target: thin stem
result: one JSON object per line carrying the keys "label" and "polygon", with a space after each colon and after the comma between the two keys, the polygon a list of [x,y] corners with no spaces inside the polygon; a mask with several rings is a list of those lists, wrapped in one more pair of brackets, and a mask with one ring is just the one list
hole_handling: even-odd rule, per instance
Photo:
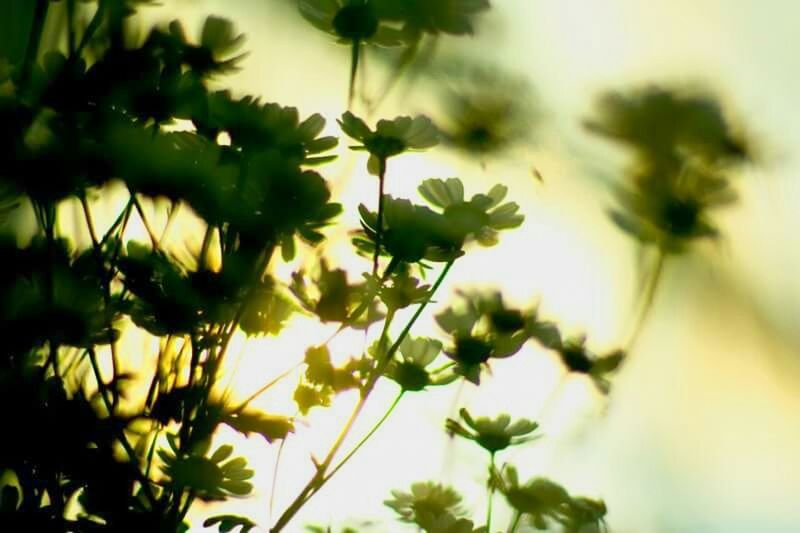
{"label": "thin stem", "polygon": [[301,361],[277,376],[267,383],[258,389],[237,406],[231,413],[236,414],[241,412],[256,398],[268,390],[273,386],[293,373],[303,362]]}
{"label": "thin stem", "polygon": [[641,307],[640,307],[638,316],[635,320],[633,328],[625,345],[627,352],[631,352],[637,341],[643,329],[643,326],[652,308],[659,283],[663,274],[666,257],[665,253],[659,249],[657,258],[650,277],[645,288]]}
{"label": "thin stem", "polygon": [[152,247],[155,252],[159,249],[159,243],[154,231],[146,217],[143,209],[141,204],[136,196],[135,192],[131,192],[131,198],[136,209],[141,219],[151,241]]}
{"label": "thin stem", "polygon": [[315,494],[330,477],[326,473],[338,451],[361,412],[375,385],[397,349],[425,308],[453,265],[454,260],[450,260],[445,266],[424,300],[406,325],[398,338],[389,349],[383,359],[371,374],[368,381],[362,389],[361,395],[352,412],[324,459],[321,463],[316,463],[316,471],[314,475],[278,519],[271,529],[269,533],[277,533],[285,527],[309,499]]}
{"label": "thin stem", "polygon": [[[153,507],[157,506],[158,501],[153,492],[148,478],[141,472],[138,459],[134,450],[124,433],[124,429],[119,428],[119,440],[131,462],[137,477],[144,491],[145,495]],[[92,369],[97,382],[101,397],[110,417],[113,417],[113,406],[105,394],[106,386],[102,379],[94,350],[90,348],[86,350],[89,356]]]}
{"label": "thin stem", "polygon": [[48,0],[35,0],[35,4],[32,22],[28,37],[28,41],[22,66],[20,76],[20,83],[23,88],[26,88],[30,80],[33,68],[38,56],[39,48],[50,1]]}
{"label": "thin stem", "polygon": [[351,63],[348,96],[348,104],[347,108],[351,110],[355,91],[355,82],[357,74],[359,59],[361,43],[360,39],[354,39],[351,48]]}
{"label": "thin stem", "polygon": [[377,431],[388,418],[397,406],[403,396],[405,391],[401,390],[394,400],[382,416],[373,426],[370,430],[340,462],[332,469],[330,473],[326,475],[324,479],[326,481],[335,475],[352,457]]}
{"label": "thin stem", "polygon": [[514,516],[513,520],[509,526],[507,533],[515,533],[520,522],[522,517],[522,513],[521,511],[517,511]]}
{"label": "thin stem", "polygon": [[278,481],[279,467],[286,440],[282,439],[277,452],[276,459],[273,471],[272,483],[271,483],[269,503],[269,520],[271,520],[274,508],[274,502]]}
{"label": "thin stem", "polygon": [[79,57],[83,50],[90,41],[102,22],[107,6],[107,0],[98,0],[98,6],[79,43],[73,57]]}
{"label": "thin stem", "polygon": [[495,471],[495,452],[490,452],[490,463],[489,467],[490,477],[490,482],[488,485],[488,499],[487,508],[486,527],[487,533],[491,533],[492,510],[493,504],[494,489],[495,489],[493,480],[492,480],[491,476],[493,476]]}
{"label": "thin stem", "polygon": [[372,275],[376,277],[378,270],[379,258],[381,249],[383,233],[384,190],[386,167],[386,158],[381,157],[379,160],[379,177],[378,206],[376,228],[375,245],[375,249],[373,257],[373,266]]}

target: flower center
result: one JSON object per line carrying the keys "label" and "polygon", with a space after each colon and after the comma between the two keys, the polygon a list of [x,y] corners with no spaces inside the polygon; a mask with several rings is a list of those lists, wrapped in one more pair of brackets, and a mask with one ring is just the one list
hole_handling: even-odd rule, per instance
{"label": "flower center", "polygon": [[696,228],[700,210],[696,202],[689,200],[674,199],[665,204],[662,214],[663,220],[669,232],[677,236],[689,236]]}
{"label": "flower center", "polygon": [[344,38],[352,41],[369,39],[377,32],[379,22],[371,7],[365,3],[363,4],[353,4],[342,7],[335,16],[332,23],[333,27],[337,34]]}

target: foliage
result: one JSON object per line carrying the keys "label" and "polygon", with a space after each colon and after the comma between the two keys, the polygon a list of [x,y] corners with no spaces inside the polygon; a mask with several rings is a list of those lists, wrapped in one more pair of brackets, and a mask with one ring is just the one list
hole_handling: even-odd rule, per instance
{"label": "foliage", "polygon": [[[0,55],[0,257],[0,332],[5,341],[0,356],[0,401],[4,421],[15,433],[0,443],[0,469],[4,474],[0,502],[0,530],[99,532],[184,531],[195,500],[218,501],[249,496],[254,473],[231,445],[217,443],[220,427],[262,438],[265,446],[291,442],[295,424],[313,408],[325,408],[344,390],[359,393],[353,414],[324,457],[314,459],[315,473],[269,530],[279,532],[374,433],[405,394],[465,381],[477,386],[494,361],[516,356],[529,340],[558,355],[568,371],[588,375],[604,393],[623,359],[624,348],[601,356],[587,350],[584,339],[565,339],[557,325],[540,317],[536,308],[511,308],[497,291],[464,291],[435,316],[444,338],[411,337],[410,332],[454,264],[468,254],[474,242],[488,248],[525,220],[502,183],[468,197],[460,178],[426,178],[417,189],[422,202],[383,194],[388,162],[410,151],[434,149],[440,139],[480,157],[502,151],[528,135],[509,94],[451,99],[452,120],[440,130],[427,116],[383,118],[372,128],[349,110],[337,121],[343,133],[369,154],[367,170],[378,177],[377,210],[359,205],[360,229],[353,231],[353,251],[373,258],[359,279],[319,258],[282,280],[272,267],[316,246],[324,258],[326,235],[342,210],[324,173],[339,139],[324,134],[324,117],[219,88],[220,78],[242,66],[244,37],[224,18],[209,16],[193,39],[178,21],[150,28],[137,40],[129,23],[146,0],[14,1],[23,34]],[[589,129],[630,148],[636,160],[617,192],[612,218],[624,231],[666,253],[684,251],[693,240],[718,235],[707,211],[735,200],[726,172],[751,156],[712,98],[650,87],[637,93],[614,93],[603,98]],[[512,533],[523,517],[539,530],[558,523],[566,532],[604,526],[605,503],[571,495],[556,483],[539,477],[521,485],[514,467],[495,468],[495,454],[539,437],[537,422],[502,415],[475,418],[463,408],[459,420],[447,419],[446,429],[489,452],[489,511],[485,525],[469,513],[455,489],[431,482],[416,483],[386,502],[404,521],[431,533],[485,533],[491,530],[492,496],[499,491],[516,514]],[[279,335],[296,312],[367,334],[371,325],[381,324],[381,332],[370,348],[341,362],[325,344],[307,348],[294,397],[299,416],[259,411],[248,400],[235,405],[221,377],[232,338]],[[489,3],[484,0],[299,0],[299,13],[311,24],[352,47],[351,103],[362,45],[397,46],[413,57],[423,37],[471,35]],[[398,385],[398,397],[375,427],[342,459],[338,453],[378,382]],[[170,245],[169,227],[180,209],[201,225],[200,249]],[[123,371],[133,354],[122,338],[132,330],[156,342],[155,366]],[[221,531],[250,531],[258,525],[247,517],[219,514],[202,522]],[[95,222],[97,199],[110,199],[117,191],[125,196],[110,224]],[[71,235],[60,222],[70,202],[80,205],[82,229]],[[26,209],[36,217],[36,235],[28,240],[15,218]],[[153,227],[152,212],[169,205],[166,227]],[[147,229],[146,243],[130,237],[131,219]],[[392,331],[399,310],[414,310],[398,334]]]}

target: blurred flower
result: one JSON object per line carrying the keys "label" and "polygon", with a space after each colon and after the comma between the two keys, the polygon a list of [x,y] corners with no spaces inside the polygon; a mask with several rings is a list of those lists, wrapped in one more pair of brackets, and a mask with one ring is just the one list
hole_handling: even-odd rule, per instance
{"label": "blurred flower", "polygon": [[348,319],[352,313],[362,302],[368,293],[367,284],[363,283],[350,284],[345,271],[340,269],[329,270],[326,260],[322,260],[319,264],[319,270],[312,279],[308,279],[302,271],[293,274],[290,289],[304,309],[318,316],[322,322],[346,322],[352,327],[363,328],[380,319],[382,315],[377,308],[377,301],[372,302],[367,312],[363,313],[353,321]]}
{"label": "blurred flower", "polygon": [[430,372],[427,368],[437,357],[441,353],[442,345],[439,341],[427,338],[406,336],[400,344],[399,349],[399,356],[391,361],[386,372],[386,376],[394,381],[405,391],[420,391],[429,386],[445,385],[455,380],[457,376],[451,372],[444,371],[436,372]]}
{"label": "blurred flower", "polygon": [[[385,194],[383,209],[381,252],[387,254],[397,260],[412,264],[421,260],[440,261],[449,261],[462,255],[460,237],[449,225],[445,217],[424,206],[412,204],[409,200],[394,198]],[[370,211],[363,204],[359,206],[362,228],[353,240],[353,244],[363,253],[371,256],[374,252],[377,233],[377,214]]]}
{"label": "blurred flower", "polygon": [[404,43],[402,33],[387,25],[382,24],[374,8],[373,3],[367,0],[299,0],[299,9],[302,16],[315,27],[320,30],[338,37],[340,42],[344,44],[350,44],[354,42],[364,42],[387,47],[398,46]]}
{"label": "blurred flower", "polygon": [[460,506],[461,497],[454,489],[435,482],[419,482],[412,484],[410,494],[396,490],[392,490],[393,499],[385,501],[384,504],[391,508],[400,515],[400,520],[404,522],[413,523],[421,527],[436,522],[442,515],[450,515],[454,517],[463,516],[463,511]]}
{"label": "blurred flower", "polygon": [[475,419],[463,408],[458,412],[466,424],[466,428],[457,420],[447,418],[446,427],[448,432],[473,441],[490,453],[494,454],[510,446],[522,444],[537,438],[531,435],[538,427],[538,423],[525,419],[519,419],[512,424],[509,414],[501,414],[494,419],[483,417]]}
{"label": "blurred flower", "polygon": [[558,484],[543,478],[535,478],[520,486],[517,471],[513,466],[505,465],[500,472],[493,472],[491,482],[498,491],[502,493],[511,507],[519,513],[529,516],[533,525],[538,529],[548,529],[550,520],[558,521],[564,511],[570,505],[571,500],[566,490]]}
{"label": "blurred flower", "polygon": [[250,153],[275,149],[285,157],[306,165],[319,164],[333,160],[335,156],[320,155],[338,145],[338,140],[331,136],[319,137],[325,125],[325,119],[318,113],[312,115],[300,122],[298,110],[293,107],[284,107],[275,103],[261,103],[259,99],[249,96],[234,100],[229,91],[218,91],[207,95],[207,106],[190,117],[198,130],[210,138],[216,139],[220,132],[226,132],[230,137],[232,148]]}
{"label": "blurred flower", "polygon": [[505,358],[517,353],[531,336],[530,328],[536,324],[535,315],[532,311],[522,311],[506,308],[499,292],[482,293],[478,292],[459,292],[460,300],[457,304],[444,310],[435,317],[439,327],[452,336],[452,344],[445,350],[445,354],[456,362],[456,372],[475,384],[479,384],[481,371],[491,358]]}
{"label": "blurred flower", "polygon": [[625,355],[622,350],[615,350],[604,356],[599,356],[590,352],[586,346],[586,337],[582,336],[574,339],[569,339],[552,348],[556,350],[562,362],[568,371],[588,376],[602,392],[608,393],[610,386],[609,375],[616,371],[623,362]]}
{"label": "blurred flower", "polygon": [[611,217],[619,227],[645,244],[656,244],[663,252],[680,253],[693,240],[717,236],[718,232],[706,214],[710,209],[734,203],[736,196],[729,183],[728,171],[754,158],[753,148],[726,118],[719,103],[709,95],[652,87],[625,93],[608,93],[600,99],[596,118],[586,122],[588,129],[631,148],[635,156],[635,163],[626,177],[627,184],[616,187],[615,193],[620,207],[611,211]]}
{"label": "blurred flower", "polygon": [[476,194],[469,200],[465,201],[463,185],[459,179],[450,177],[446,180],[432,178],[424,181],[419,187],[420,194],[432,205],[441,208],[450,228],[462,242],[473,239],[483,246],[492,246],[498,243],[498,231],[519,227],[523,223],[524,216],[517,213],[519,206],[514,202],[501,203],[508,191],[507,187],[497,184],[486,194]]}
{"label": "blurred flower", "polygon": [[168,434],[167,438],[170,450],[159,450],[158,454],[164,463],[162,469],[165,475],[170,479],[170,483],[178,490],[190,490],[203,500],[223,500],[231,495],[238,496],[244,496],[252,492],[252,484],[246,480],[253,476],[253,471],[246,468],[246,459],[241,457],[228,460],[233,452],[233,447],[229,445],[220,446],[209,458],[195,453],[180,453],[176,435]]}
{"label": "blurred flower", "polygon": [[343,132],[353,139],[362,144],[350,148],[356,150],[365,150],[369,152],[368,170],[375,175],[380,174],[380,162],[409,150],[422,150],[435,146],[438,142],[438,132],[432,122],[426,116],[419,116],[412,118],[405,116],[397,117],[391,120],[379,120],[374,131],[370,129],[363,121],[348,111],[343,114],[339,122]]}
{"label": "blurred flower", "polygon": [[430,286],[423,284],[421,285],[419,280],[410,274],[410,269],[405,265],[396,269],[389,278],[388,282],[381,286],[379,290],[379,296],[381,300],[388,309],[394,311],[407,307],[414,304],[423,302],[428,295]]}
{"label": "blurred flower", "polygon": [[514,146],[525,145],[530,142],[538,115],[532,90],[525,80],[492,68],[458,65],[446,67],[440,99],[444,115],[438,122],[445,143],[461,151],[467,156],[481,159],[504,154]]}
{"label": "blurred flower", "polygon": [[584,497],[574,497],[570,502],[562,511],[562,515],[559,519],[564,528],[564,533],[599,533],[602,531],[608,531],[605,521],[605,517],[607,510],[604,500],[596,500]]}
{"label": "blurred flower", "polygon": [[417,41],[423,32],[432,34],[445,33],[455,35],[473,34],[474,28],[474,23],[472,19],[481,12],[489,9],[490,5],[488,0],[373,0],[374,8],[377,14],[383,19],[402,22],[404,33]]}
{"label": "blurred flower", "polygon": [[203,24],[199,45],[191,45],[186,38],[184,30],[180,22],[176,20],[170,23],[167,35],[155,30],[149,39],[154,40],[165,39],[163,45],[175,47],[173,52],[177,53],[181,62],[186,64],[194,72],[202,76],[218,74],[225,74],[238,70],[238,63],[246,54],[232,56],[241,46],[244,41],[244,34],[236,34],[232,21],[219,17],[211,16],[206,18]]}

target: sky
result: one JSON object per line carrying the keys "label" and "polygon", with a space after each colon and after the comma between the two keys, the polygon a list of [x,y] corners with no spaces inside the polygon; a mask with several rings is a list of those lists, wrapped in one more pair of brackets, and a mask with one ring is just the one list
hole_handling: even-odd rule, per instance
{"label": "sky", "polygon": [[[565,377],[552,355],[528,345],[519,356],[492,367],[495,375],[478,389],[468,385],[402,401],[389,423],[296,518],[298,523],[349,524],[392,517],[382,504],[393,488],[407,489],[412,481],[435,479],[455,485],[475,509],[483,509],[483,457],[466,445],[445,439],[442,422],[460,405],[489,416],[501,411],[541,421],[544,438],[501,458],[517,465],[522,476],[547,475],[573,492],[606,499],[612,531],[624,533],[796,531],[800,516],[796,498],[800,491],[800,394],[800,332],[794,324],[800,310],[799,251],[793,234],[800,213],[800,120],[795,101],[800,91],[800,57],[795,53],[800,4],[791,0],[602,0],[495,0],[474,37],[461,44],[444,39],[443,50],[499,64],[525,78],[535,89],[542,117],[530,146],[506,160],[489,162],[484,168],[444,150],[401,157],[389,167],[389,193],[410,196],[421,178],[460,176],[475,193],[502,181],[528,217],[522,229],[504,235],[496,249],[471,251],[442,288],[443,302],[458,287],[481,285],[503,288],[511,302],[526,304],[538,299],[542,312],[574,334],[586,333],[591,347],[601,351],[618,346],[629,327],[637,289],[636,246],[608,221],[609,186],[623,170],[624,158],[580,126],[601,92],[651,84],[698,84],[714,91],[757,142],[761,160],[736,178],[740,203],[718,216],[724,238],[669,261],[640,342],[615,381],[610,399],[600,398],[585,381]],[[348,51],[303,22],[289,1],[185,0],[147,12],[153,19],[184,18],[188,33],[198,30],[205,13],[230,17],[248,37],[242,71],[223,83],[237,92],[299,107],[303,116],[319,111],[328,116],[330,132],[345,108]],[[303,320],[293,323],[280,339],[241,343],[235,382],[242,396],[299,359],[312,338],[324,339],[329,332]],[[324,449],[354,400],[344,397],[329,411],[313,413],[283,449],[274,507],[278,512],[312,473],[308,452]],[[223,436],[237,441],[257,468],[255,496],[227,506],[268,524],[270,486],[278,448],[260,440]],[[340,161],[324,171],[348,206],[372,201],[374,180],[364,172],[364,160],[342,149]],[[422,81],[418,87],[397,91],[379,114],[431,112],[430,92]],[[393,398],[389,387],[377,391],[354,434],[364,432]],[[291,391],[289,384],[258,404],[267,410],[291,410],[281,398]],[[333,350],[345,355],[363,342],[359,336],[343,336]],[[339,261],[357,268],[340,239],[331,245]],[[378,62],[367,56],[368,88],[383,73]],[[420,325],[419,334],[437,334],[430,317]],[[545,177],[543,185],[530,176],[533,166]]]}

